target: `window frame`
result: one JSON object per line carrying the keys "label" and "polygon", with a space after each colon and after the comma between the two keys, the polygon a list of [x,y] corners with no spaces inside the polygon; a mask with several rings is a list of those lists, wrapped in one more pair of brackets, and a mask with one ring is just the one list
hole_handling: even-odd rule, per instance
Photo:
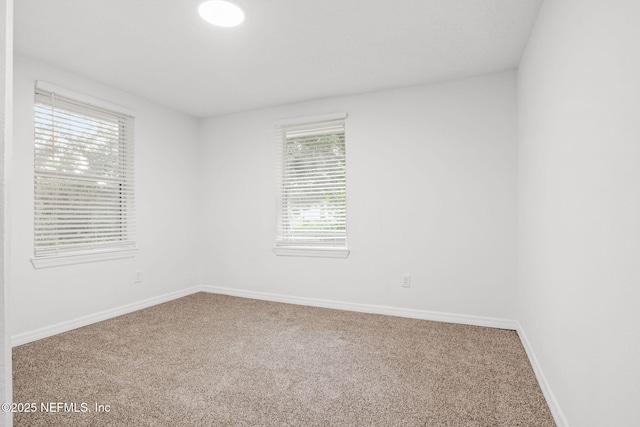
{"label": "window frame", "polygon": [[[135,115],[131,110],[79,93],[42,81],[36,81],[34,92],[34,114],[33,118],[34,146],[34,163],[33,176],[34,180],[33,211],[34,216],[33,229],[33,255],[30,261],[35,268],[44,268],[116,259],[132,258],[136,256],[138,250],[135,235],[135,208],[134,139]],[[126,215],[121,218],[119,224],[127,228],[121,236],[127,236],[127,239],[122,239],[122,244],[118,244],[117,239],[107,243],[97,244],[93,242],[89,242],[83,246],[63,248],[59,250],[48,248],[39,249],[35,246],[38,234],[36,230],[36,208],[38,201],[42,202],[36,189],[36,178],[45,176],[42,171],[38,171],[35,151],[37,146],[36,125],[37,104],[36,100],[38,92],[43,93],[49,93],[78,105],[78,110],[68,110],[79,116],[85,115],[88,119],[101,120],[97,113],[93,118],[90,112],[94,110],[107,113],[118,117],[119,135],[127,128],[128,135],[118,137],[124,146],[119,148],[117,156],[122,157],[126,151],[127,159],[117,165],[124,175],[121,181],[131,189],[124,203]],[[68,172],[59,172],[59,179],[73,181]],[[101,182],[96,177],[86,181],[90,183]],[[127,125],[121,124],[120,120],[126,121]],[[48,175],[55,176],[56,171]],[[125,223],[128,217],[130,222]],[[56,109],[54,104],[51,109]],[[87,148],[80,146],[83,150]],[[116,183],[119,187],[123,185]]]}
{"label": "window frame", "polygon": [[[278,256],[291,256],[333,258],[347,258],[350,253],[347,237],[347,196],[346,183],[347,179],[346,164],[346,112],[299,117],[280,120],[275,122],[277,157],[277,184],[276,207],[276,236],[273,251]],[[329,245],[299,245],[281,238],[285,233],[282,229],[285,215],[282,211],[285,201],[287,191],[283,179],[286,167],[285,150],[287,128],[295,128],[299,130],[305,127],[310,129],[322,122],[342,122],[344,141],[344,162],[345,166],[344,179],[345,198],[343,207],[345,218],[344,243]]]}

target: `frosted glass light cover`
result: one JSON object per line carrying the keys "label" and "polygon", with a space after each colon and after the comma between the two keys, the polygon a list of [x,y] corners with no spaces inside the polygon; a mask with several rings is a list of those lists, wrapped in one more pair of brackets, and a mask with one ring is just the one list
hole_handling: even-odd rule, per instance
{"label": "frosted glass light cover", "polygon": [[225,27],[232,27],[241,24],[244,20],[244,13],[239,7],[232,3],[221,0],[211,0],[203,2],[200,6],[198,10],[201,17],[213,25]]}

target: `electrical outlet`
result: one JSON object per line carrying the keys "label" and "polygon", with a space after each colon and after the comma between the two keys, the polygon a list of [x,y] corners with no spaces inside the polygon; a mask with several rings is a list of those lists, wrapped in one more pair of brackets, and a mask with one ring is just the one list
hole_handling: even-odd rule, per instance
{"label": "electrical outlet", "polygon": [[403,275],[402,287],[409,288],[411,287],[411,276],[409,275]]}
{"label": "electrical outlet", "polygon": [[141,275],[141,271],[137,271],[136,270],[134,283],[141,283],[142,281]]}

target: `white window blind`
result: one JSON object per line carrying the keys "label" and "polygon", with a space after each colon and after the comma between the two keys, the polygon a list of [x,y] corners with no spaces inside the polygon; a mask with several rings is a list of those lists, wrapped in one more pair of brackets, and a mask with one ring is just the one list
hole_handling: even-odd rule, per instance
{"label": "white window blind", "polygon": [[127,249],[135,247],[133,116],[108,110],[36,87],[35,92],[35,145],[34,168],[35,172],[34,249],[36,257],[59,254],[80,253],[111,249]]}
{"label": "white window blind", "polygon": [[314,248],[321,252],[326,249],[347,247],[346,219],[346,184],[345,115],[339,115],[337,119],[330,116],[307,122],[296,120],[290,123],[276,125],[276,136],[279,154],[278,171],[277,221],[276,254],[279,248]]}

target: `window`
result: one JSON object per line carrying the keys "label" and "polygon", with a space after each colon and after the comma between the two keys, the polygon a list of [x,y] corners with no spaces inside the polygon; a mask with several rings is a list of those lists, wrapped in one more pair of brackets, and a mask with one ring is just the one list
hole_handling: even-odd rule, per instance
{"label": "window", "polygon": [[277,230],[275,254],[282,255],[332,257],[346,258],[349,252],[347,248],[346,217],[346,178],[345,123],[346,113],[280,121],[276,126],[276,137],[279,151],[277,209]]}
{"label": "window", "polygon": [[34,134],[35,138],[34,161],[34,255],[32,261],[35,267],[44,267],[105,259],[128,257],[135,255],[135,234],[133,160],[133,116],[69,97],[49,85],[38,82],[35,92]]}

